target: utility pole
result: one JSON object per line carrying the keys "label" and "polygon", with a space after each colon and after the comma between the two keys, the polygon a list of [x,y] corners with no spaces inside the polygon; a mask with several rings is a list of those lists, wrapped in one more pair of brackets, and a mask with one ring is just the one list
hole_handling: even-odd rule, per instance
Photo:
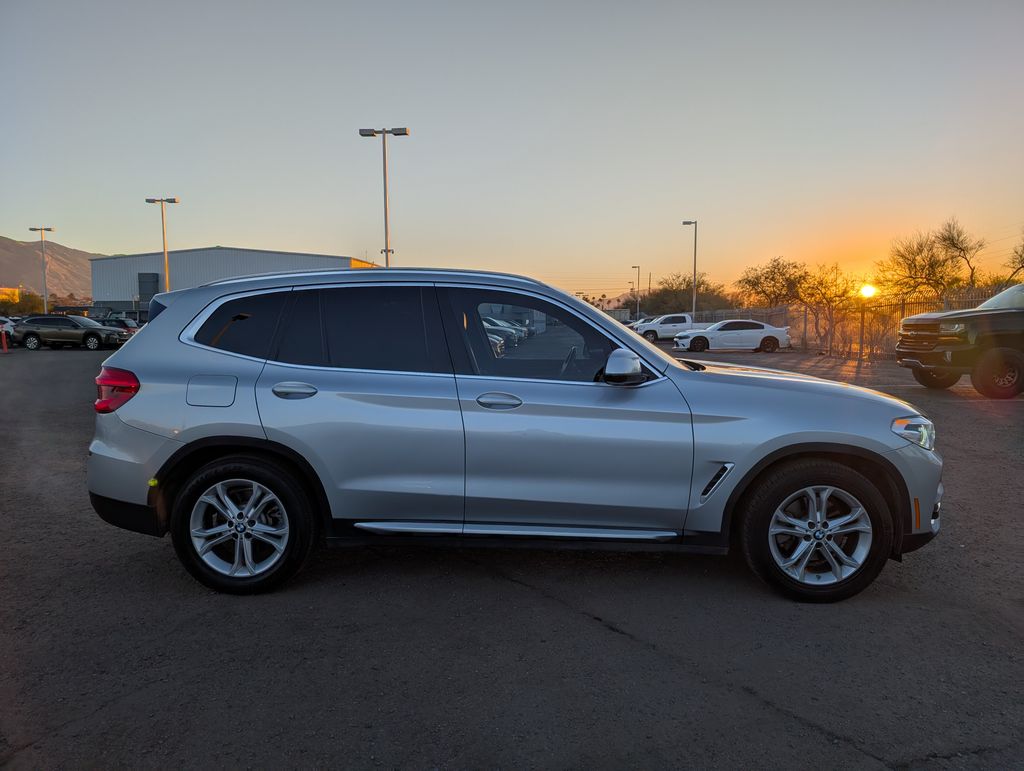
{"label": "utility pole", "polygon": [[29,227],[30,232],[40,232],[41,254],[42,292],[44,307],[44,314],[48,314],[48,294],[46,273],[47,265],[45,251],[45,232],[54,232],[55,227]]}
{"label": "utility pole", "polygon": [[146,198],[144,202],[151,203],[159,203],[161,208],[162,239],[163,243],[164,267],[164,292],[171,291],[171,287],[169,275],[169,262],[166,232],[166,203],[176,204],[180,202],[180,199],[176,197],[167,197],[165,198]]}
{"label": "utility pole", "polygon": [[636,306],[636,314],[638,320],[640,317],[640,302],[641,280],[641,274],[639,265],[631,266],[637,270],[637,280],[636,285],[637,289]]}
{"label": "utility pole", "polygon": [[382,140],[383,174],[384,208],[384,227],[385,243],[382,252],[385,257],[385,268],[390,267],[390,257],[393,252],[390,246],[389,215],[388,168],[388,160],[387,139],[388,135],[401,136],[408,136],[410,130],[406,127],[387,129],[359,129],[359,135],[365,137],[372,137],[381,136]]}
{"label": "utility pole", "polygon": [[[688,220],[681,223],[685,226],[693,225],[694,229],[693,264],[692,304],[692,316],[695,316],[697,303],[697,220]],[[696,320],[692,318],[690,320]]]}

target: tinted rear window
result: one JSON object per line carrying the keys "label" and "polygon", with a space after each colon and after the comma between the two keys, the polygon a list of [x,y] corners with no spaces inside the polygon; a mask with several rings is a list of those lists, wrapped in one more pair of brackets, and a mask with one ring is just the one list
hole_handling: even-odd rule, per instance
{"label": "tinted rear window", "polygon": [[412,372],[452,372],[433,288],[412,286],[370,286],[321,290],[321,303],[328,363],[331,367]]}
{"label": "tinted rear window", "polygon": [[230,300],[220,305],[206,321],[195,336],[196,342],[215,348],[259,358],[266,358],[274,334],[287,292],[275,292]]}

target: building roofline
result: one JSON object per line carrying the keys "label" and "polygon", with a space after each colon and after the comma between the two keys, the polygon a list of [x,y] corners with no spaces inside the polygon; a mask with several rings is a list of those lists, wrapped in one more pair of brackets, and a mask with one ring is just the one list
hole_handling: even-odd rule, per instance
{"label": "building roofline", "polygon": [[[336,259],[362,259],[344,255],[338,255],[266,249],[260,249],[245,247],[239,247],[215,245],[211,246],[168,250],[168,255],[213,250],[236,251],[276,254],[284,254],[296,256],[306,256]],[[144,257],[162,255],[163,251],[157,251],[142,253],[108,255],[90,258],[90,262],[117,259]],[[370,262],[365,260],[361,261]]]}

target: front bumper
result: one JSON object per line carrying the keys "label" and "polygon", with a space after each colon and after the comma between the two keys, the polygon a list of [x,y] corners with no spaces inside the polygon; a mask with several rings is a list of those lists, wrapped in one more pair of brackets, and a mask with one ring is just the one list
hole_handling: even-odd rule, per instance
{"label": "front bumper", "polygon": [[936,452],[923,449],[917,445],[910,443],[903,447],[886,454],[886,458],[893,464],[907,485],[909,520],[905,519],[897,542],[899,555],[921,548],[938,534],[941,526],[941,503],[944,491],[941,479],[943,462]]}

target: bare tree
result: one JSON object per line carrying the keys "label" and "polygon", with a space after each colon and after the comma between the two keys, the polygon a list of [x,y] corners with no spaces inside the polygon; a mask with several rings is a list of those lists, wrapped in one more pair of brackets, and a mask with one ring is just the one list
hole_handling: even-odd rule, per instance
{"label": "bare tree", "polygon": [[1015,246],[1011,255],[1005,265],[1011,272],[1007,279],[1007,283],[1012,283],[1019,273],[1024,273],[1024,230],[1022,234],[1021,242]]}
{"label": "bare tree", "polygon": [[765,264],[747,268],[735,284],[753,303],[771,307],[790,304],[799,300],[801,286],[809,274],[807,267],[799,262],[787,260],[782,257],[775,257]]}
{"label": "bare tree", "polygon": [[825,340],[827,353],[831,356],[835,335],[836,325],[841,315],[854,301],[857,283],[853,277],[844,273],[838,264],[818,266],[801,285],[800,300],[807,308],[813,319],[816,333],[819,341]]}
{"label": "bare tree", "polygon": [[984,239],[974,237],[966,231],[956,218],[952,217],[942,225],[934,235],[934,240],[938,251],[952,262],[960,261],[966,266],[968,273],[967,285],[974,288],[977,284],[977,269],[975,262],[978,253],[985,247],[986,243]]}
{"label": "bare tree", "polygon": [[925,290],[931,291],[937,298],[941,298],[949,289],[962,283],[962,270],[959,260],[937,246],[936,235],[919,232],[911,236],[896,239],[893,243],[888,257],[876,263],[877,281],[888,291],[895,294],[910,296]]}

